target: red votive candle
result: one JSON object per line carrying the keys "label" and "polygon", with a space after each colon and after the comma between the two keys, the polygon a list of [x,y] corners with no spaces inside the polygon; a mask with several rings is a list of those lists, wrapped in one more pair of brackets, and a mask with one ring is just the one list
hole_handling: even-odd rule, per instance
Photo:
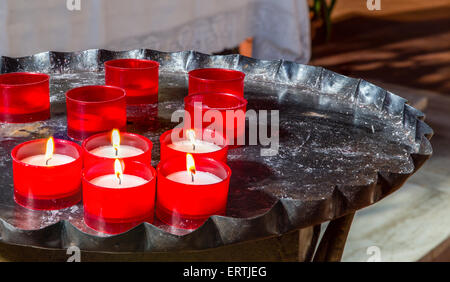
{"label": "red votive candle", "polygon": [[97,133],[110,131],[115,128],[125,132],[126,126],[126,95],[124,90],[120,88],[112,86],[94,85],[80,87],[69,90],[66,94],[67,118],[67,130],[69,137],[78,140],[83,140],[88,137]]}
{"label": "red votive candle", "polygon": [[53,153],[52,152],[52,141],[49,139],[39,139],[26,142],[19,145],[14,148],[11,153],[13,162],[14,196],[16,203],[27,208],[37,210],[52,210],[66,208],[78,203],[81,199],[82,152],[80,146],[72,142],[65,140],[55,139]]}
{"label": "red votive candle", "polygon": [[219,133],[208,129],[200,130],[194,130],[190,129],[188,130],[181,128],[175,128],[165,132],[160,137],[160,146],[161,150],[160,155],[161,160],[177,157],[185,157],[186,153],[190,153],[195,157],[202,157],[211,158],[219,161],[226,162],[228,149],[225,138]]}
{"label": "red votive candle", "polygon": [[117,130],[113,130],[112,132],[96,134],[84,140],[82,144],[83,154],[84,168],[87,169],[100,162],[109,162],[112,166],[116,158],[121,159],[125,165],[129,162],[134,161],[140,162],[147,165],[151,166],[151,152],[153,145],[151,141],[145,137],[137,134],[127,133],[121,133]]}
{"label": "red votive candle", "polygon": [[217,68],[205,68],[203,69],[199,69],[193,70],[188,73],[189,77],[189,81],[188,90],[189,95],[198,93],[209,92],[221,92],[230,93],[242,97],[244,96],[244,84],[245,74],[242,72],[234,70]]}
{"label": "red votive candle", "polygon": [[225,164],[214,159],[199,157],[195,158],[195,164],[189,163],[189,158],[173,158],[161,161],[157,168],[158,181],[157,188],[156,215],[162,221],[168,224],[179,228],[188,229],[194,229],[202,225],[207,218],[212,215],[225,215],[231,172],[230,168]]}
{"label": "red votive candle", "polygon": [[129,162],[123,166],[118,159],[113,166],[110,162],[99,163],[85,170],[83,174],[83,193],[84,215],[85,223],[90,227],[101,232],[111,234],[115,234],[124,232],[144,222],[152,223],[154,215],[155,187],[156,181],[156,173],[153,167],[137,162]]}
{"label": "red votive candle", "polygon": [[50,118],[49,77],[48,75],[39,73],[24,73],[9,73],[0,75],[0,122],[19,123],[33,122]]}
{"label": "red votive candle", "polygon": [[229,146],[243,145],[245,141],[245,117],[247,102],[244,98],[228,93],[200,93],[186,96],[184,100],[185,106],[185,127],[197,129],[204,128],[214,129],[225,137]]}
{"label": "red votive candle", "polygon": [[105,84],[120,87],[125,89],[127,97],[126,96],[127,104],[150,104],[157,103],[158,97],[159,63],[155,61],[139,59],[118,59],[116,60],[112,60],[105,62]]}

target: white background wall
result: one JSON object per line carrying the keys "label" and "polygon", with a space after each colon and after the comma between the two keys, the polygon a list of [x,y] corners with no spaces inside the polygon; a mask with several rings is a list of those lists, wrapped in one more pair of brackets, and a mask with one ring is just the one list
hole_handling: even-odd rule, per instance
{"label": "white background wall", "polygon": [[247,37],[254,37],[254,57],[266,59],[277,59],[282,58],[306,63],[310,56],[309,18],[306,0],[229,0],[225,1],[215,0],[81,0],[81,10],[69,11],[65,0],[0,0],[0,55],[18,57],[51,50],[58,51],[75,51],[96,48],[123,50],[139,48],[147,48],[165,51],[195,50],[207,53],[216,52],[236,46]]}

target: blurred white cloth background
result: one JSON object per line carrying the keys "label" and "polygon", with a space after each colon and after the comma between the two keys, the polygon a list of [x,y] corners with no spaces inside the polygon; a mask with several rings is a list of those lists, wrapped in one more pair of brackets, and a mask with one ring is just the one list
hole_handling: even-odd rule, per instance
{"label": "blurred white cloth background", "polygon": [[[146,48],[165,51],[195,50],[206,53],[219,52],[226,48],[238,46],[240,42],[249,37],[253,37],[253,57],[261,59],[283,59],[306,63],[310,60],[310,31],[308,7],[305,0],[130,0],[80,0],[82,9],[71,11],[66,7],[66,0],[0,0],[0,55],[17,57],[29,55],[45,51],[76,51],[94,48],[101,48],[113,50],[124,50],[140,48]],[[68,0],[73,3],[79,0]]]}

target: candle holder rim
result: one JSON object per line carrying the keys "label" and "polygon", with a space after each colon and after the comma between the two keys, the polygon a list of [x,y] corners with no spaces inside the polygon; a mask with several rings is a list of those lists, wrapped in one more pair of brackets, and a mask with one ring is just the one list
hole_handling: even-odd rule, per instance
{"label": "candle holder rim", "polygon": [[[42,83],[49,82],[50,78],[48,74],[36,72],[10,72],[12,73],[8,73],[0,74],[0,87],[5,88],[9,88],[20,87],[37,85]],[[35,82],[25,83],[15,84],[7,83],[3,83],[1,80],[2,77],[11,76],[17,76],[19,75],[39,77],[43,77],[41,78],[43,79]]]}
{"label": "candle holder rim", "polygon": [[[147,180],[147,182],[136,186],[120,188],[121,190],[130,189],[136,189],[141,188],[141,187],[146,185],[157,178],[156,170],[153,166],[149,165],[145,165],[144,163],[136,161],[132,161],[128,163],[133,163],[138,164],[150,170],[152,176],[151,179]],[[86,174],[91,170],[96,169],[94,168],[99,167],[104,164],[102,163],[98,163],[86,169],[83,169],[81,177],[82,181],[86,181],[87,182],[91,185],[99,189],[119,189],[117,188],[110,188],[96,185],[91,182],[86,178]],[[124,171],[123,175],[127,174]]]}
{"label": "candle holder rim", "polygon": [[[164,176],[166,181],[173,183],[187,185],[191,188],[195,188],[202,189],[208,188],[208,186],[221,184],[229,179],[230,179],[232,173],[231,169],[227,164],[217,160],[208,157],[204,157],[200,156],[201,157],[197,157],[194,159],[200,159],[209,161],[214,162],[220,165],[225,169],[226,173],[226,177],[224,178],[220,181],[216,183],[212,184],[199,184],[195,185],[177,182],[169,179],[161,172],[161,168],[164,163],[170,161],[180,160],[180,161],[185,159],[186,158],[179,157],[175,157],[164,160],[159,162],[156,169],[157,175],[160,173]],[[185,170],[181,170],[179,171],[183,171]]]}
{"label": "candle holder rim", "polygon": [[[204,81],[225,82],[237,81],[238,80],[245,79],[246,74],[243,72],[238,70],[223,68],[198,68],[200,69],[195,69],[188,72],[188,76],[194,78],[198,80]],[[221,71],[235,74],[240,75],[235,78],[225,79],[216,79],[206,78],[199,76],[195,75],[199,72],[207,71],[208,70]]]}
{"label": "candle holder rim", "polygon": [[[20,160],[16,157],[17,153],[17,152],[21,147],[37,142],[41,142],[45,143],[49,139],[41,138],[40,139],[36,139],[27,141],[19,144],[14,147],[11,152],[11,156],[13,160],[25,166],[39,168],[43,166],[41,166],[25,163]],[[82,157],[82,151],[80,146],[76,143],[69,140],[61,139],[54,139],[54,143],[56,144],[57,143],[69,145],[73,146],[77,151],[79,156],[77,157],[79,158],[74,158],[74,160],[64,164],[54,165],[48,166],[48,168],[53,167],[58,167],[66,165],[71,164],[77,161],[80,161]],[[45,152],[42,153],[45,154]]]}
{"label": "candle holder rim", "polygon": [[[107,85],[84,85],[86,86],[76,87],[68,90],[65,95],[67,100],[80,104],[88,105],[99,104],[118,101],[122,99],[126,99],[126,92],[123,88],[115,86]],[[91,88],[97,88],[112,89],[119,90],[124,94],[120,96],[115,98],[106,100],[98,101],[85,101],[76,99],[69,97],[69,94],[75,91],[78,91],[82,89],[88,89]]]}
{"label": "candle holder rim", "polygon": [[248,105],[248,101],[244,98],[231,93],[223,92],[215,92],[211,91],[213,92],[200,92],[186,96],[184,99],[184,103],[190,105],[190,106],[194,106],[194,102],[192,100],[195,96],[214,95],[227,96],[232,97],[238,100],[239,100],[240,104],[236,106],[233,107],[219,108],[202,107],[202,108],[206,108],[212,110],[237,110],[241,108],[245,107]]}
{"label": "candle holder rim", "polygon": [[[143,59],[127,58],[124,58],[120,59],[115,59],[104,62],[104,66],[110,68],[118,70],[126,71],[127,70],[148,70],[152,69],[157,68],[160,66],[159,62],[153,60]],[[152,64],[151,66],[145,67],[121,67],[112,65],[112,63],[120,62],[124,62],[126,61],[130,61],[143,62]]]}
{"label": "candle holder rim", "polygon": [[[210,130],[212,129],[203,128],[202,131],[202,138],[203,136],[203,132],[206,131],[213,132],[216,134],[217,134],[223,139],[224,143],[225,144],[217,144],[213,143],[221,148],[220,150],[224,149],[224,148],[228,147],[228,140],[220,133],[216,131]],[[163,138],[164,139],[169,135],[171,136],[172,132],[176,129],[174,128],[167,131],[160,135],[159,140],[160,140],[160,144],[164,143],[168,145],[171,144],[173,144],[173,142],[172,138],[170,138],[171,143],[163,142]],[[196,152],[195,154],[200,156],[200,158],[202,154],[209,154],[209,152],[204,152],[198,153]],[[204,139],[200,139],[196,138],[196,140],[204,141]],[[183,152],[183,151],[176,150],[176,151]],[[184,130],[184,128],[181,128],[181,130]],[[170,148],[174,150],[176,149]]]}
{"label": "candle holder rim", "polygon": [[[90,141],[96,137],[99,137],[103,135],[107,135],[111,132],[104,132],[98,133],[88,137],[88,138],[84,139],[81,145],[82,150],[88,154],[95,157],[107,160],[110,160],[114,158],[109,158],[93,154],[86,148],[86,144]],[[147,151],[152,151],[153,147],[153,142],[149,139],[142,135],[126,132],[120,132],[120,135],[127,135],[135,137],[140,139],[144,141],[149,147]],[[131,157],[120,158],[120,159],[124,159],[133,158],[141,155],[145,153],[146,151],[142,153]]]}

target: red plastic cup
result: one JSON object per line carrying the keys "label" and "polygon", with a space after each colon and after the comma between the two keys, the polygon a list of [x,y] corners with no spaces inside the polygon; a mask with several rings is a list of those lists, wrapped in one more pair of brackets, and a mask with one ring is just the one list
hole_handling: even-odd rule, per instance
{"label": "red plastic cup", "polygon": [[97,231],[110,234],[115,234],[124,232],[144,222],[153,222],[154,212],[156,173],[153,167],[137,162],[128,162],[124,167],[124,174],[134,175],[143,178],[148,181],[144,184],[128,188],[108,188],[94,185],[90,181],[100,176],[114,174],[114,167],[108,162],[103,162],[84,170],[83,177],[83,190],[84,220],[87,225]]}
{"label": "red plastic cup", "polygon": [[[102,133],[94,135],[84,140],[82,144],[84,167],[86,169],[91,167],[99,163],[105,162],[109,162],[111,167],[112,167],[116,158],[98,156],[90,152],[94,149],[103,146],[111,146],[111,132],[107,133]],[[145,137],[137,134],[128,133],[120,132],[120,146],[126,145],[137,148],[143,151],[143,153],[133,156],[122,158],[121,159],[126,166],[128,162],[132,162],[135,161],[140,162],[149,166],[151,165],[151,153],[153,145],[151,141]]]}
{"label": "red plastic cup", "polygon": [[245,144],[245,117],[247,102],[244,98],[228,93],[200,93],[186,96],[184,100],[185,106],[185,128],[203,129],[207,128],[211,129],[214,128],[216,132],[220,133],[226,138],[228,146],[237,146]]}
{"label": "red plastic cup", "polygon": [[244,96],[244,85],[245,73],[239,71],[227,69],[215,68],[206,68],[204,69],[199,69],[193,70],[188,73],[189,77],[189,81],[188,94],[190,95],[198,93],[209,92],[223,92],[233,94],[242,97]]}
{"label": "red plastic cup", "polygon": [[189,142],[189,138],[186,135],[186,129],[180,128],[176,128],[165,132],[160,136],[160,159],[163,160],[172,158],[177,157],[181,158],[186,157],[186,153],[191,153],[195,158],[200,157],[210,158],[226,163],[227,160],[228,146],[224,137],[219,133],[215,132],[211,130],[196,130],[195,135],[196,141],[201,141],[206,142],[211,144],[205,144],[208,145],[218,146],[217,150],[208,152],[198,152],[199,148],[202,144],[197,144],[197,153],[193,150],[182,150],[169,146],[177,142]]}
{"label": "red plastic cup", "polygon": [[69,137],[78,140],[83,140],[90,136],[98,133],[110,131],[115,128],[125,132],[126,128],[126,95],[124,90],[120,88],[112,86],[94,85],[80,87],[69,90],[66,94],[67,118],[67,130]]}
{"label": "red plastic cup", "polygon": [[81,183],[82,161],[82,152],[80,146],[70,141],[57,139],[54,139],[54,154],[60,154],[70,156],[76,160],[65,164],[52,166],[40,166],[28,164],[23,162],[24,159],[35,155],[45,154],[47,139],[40,139],[30,141],[20,144],[13,149],[11,153],[13,162],[14,196],[16,203],[27,208],[37,210],[54,210],[69,207],[77,203],[81,200]]}
{"label": "red plastic cup", "polygon": [[225,215],[231,172],[230,168],[226,164],[210,158],[199,157],[195,158],[195,164],[197,172],[208,172],[222,179],[223,180],[215,184],[203,185],[195,185],[185,184],[173,181],[167,178],[170,174],[182,171],[186,171],[186,156],[182,158],[173,158],[161,161],[157,168],[158,181],[157,186],[156,216],[164,223],[183,229],[194,229],[200,226],[212,215]]}
{"label": "red plastic cup", "polygon": [[152,104],[158,102],[158,90],[159,68],[159,63],[155,61],[139,59],[119,59],[115,60],[112,60],[105,62],[105,84],[120,87],[125,89],[127,97],[126,96],[127,104]]}
{"label": "red plastic cup", "polygon": [[17,123],[23,123],[44,120],[50,118],[49,77],[47,74],[35,73],[9,73],[0,75],[0,122]]}

